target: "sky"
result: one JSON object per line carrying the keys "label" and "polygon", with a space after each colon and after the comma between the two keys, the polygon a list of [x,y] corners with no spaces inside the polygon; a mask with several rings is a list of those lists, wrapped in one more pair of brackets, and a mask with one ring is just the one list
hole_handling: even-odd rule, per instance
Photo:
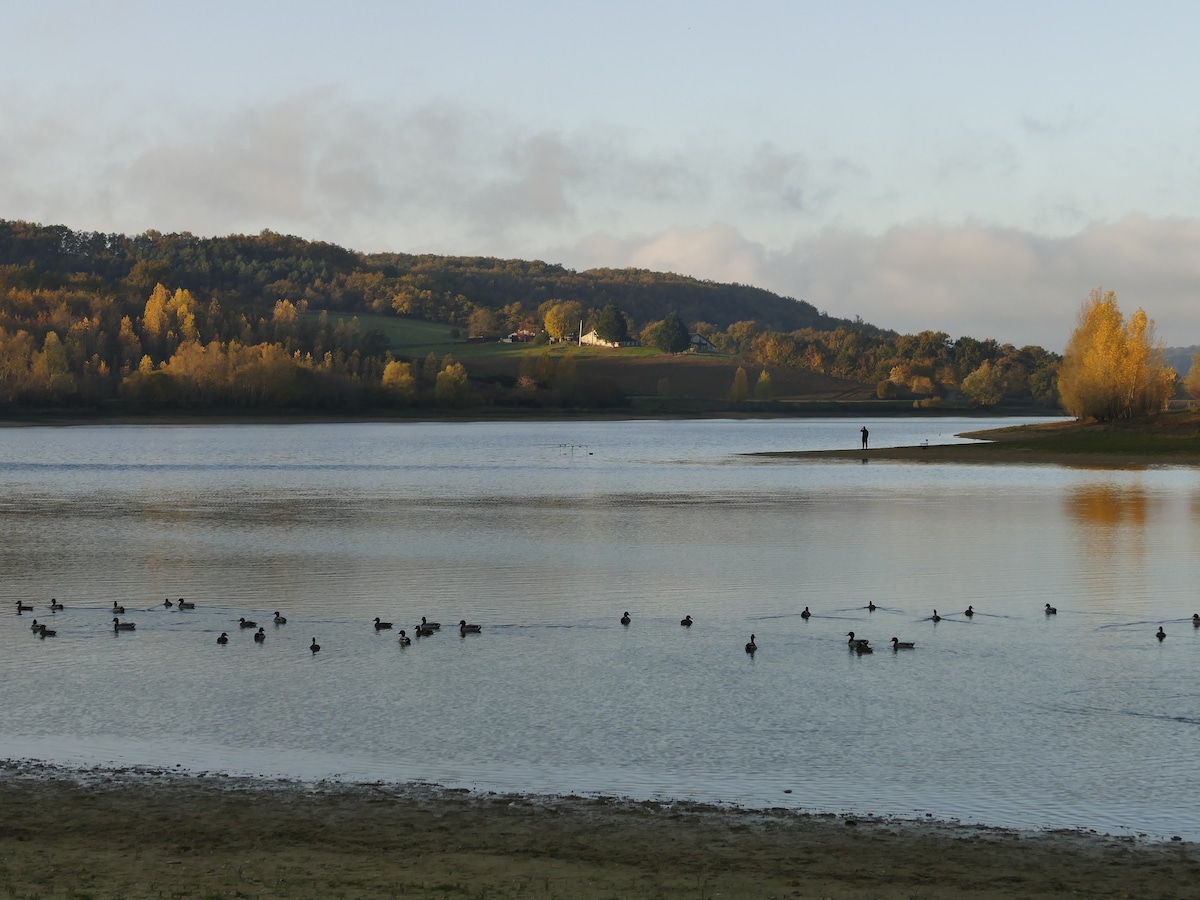
{"label": "sky", "polygon": [[1200,5],[1192,2],[873,2],[763,2],[392,0],[211,0],[197,4],[107,0],[0,0],[0,217],[133,235],[149,230],[214,235],[276,231],[362,250],[543,259],[575,269],[639,267],[764,287],[830,313],[909,333],[927,329],[1061,350],[1091,289],[1115,290],[1124,313],[1145,308],[1167,346],[1200,345]]}

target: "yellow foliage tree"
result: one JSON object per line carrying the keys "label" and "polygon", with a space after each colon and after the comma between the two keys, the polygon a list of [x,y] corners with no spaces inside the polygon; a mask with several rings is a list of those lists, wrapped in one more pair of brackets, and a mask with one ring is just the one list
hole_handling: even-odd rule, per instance
{"label": "yellow foliage tree", "polygon": [[1192,358],[1191,365],[1185,381],[1185,386],[1189,395],[1194,402],[1200,402],[1200,350]]}
{"label": "yellow foliage tree", "polygon": [[733,382],[730,391],[730,400],[736,404],[744,402],[749,396],[748,378],[744,368],[738,367],[735,372]]}
{"label": "yellow foliage tree", "polygon": [[411,399],[416,390],[416,380],[412,372],[412,368],[408,363],[393,360],[385,366],[382,376],[382,385],[405,399]]}
{"label": "yellow foliage tree", "polygon": [[1069,339],[1059,373],[1058,384],[1062,405],[1075,418],[1094,418],[1101,421],[1148,414],[1164,410],[1173,392],[1175,371],[1165,364],[1162,343],[1154,338],[1154,324],[1140,308],[1134,313],[1127,324],[1118,306],[1115,293],[1096,288],[1079,310],[1077,326]]}

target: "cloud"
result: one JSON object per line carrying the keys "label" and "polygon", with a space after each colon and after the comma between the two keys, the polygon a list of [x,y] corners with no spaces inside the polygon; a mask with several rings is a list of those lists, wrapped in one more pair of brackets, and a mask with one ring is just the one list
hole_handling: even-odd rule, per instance
{"label": "cloud", "polygon": [[1141,307],[1156,321],[1158,333],[1168,345],[1185,346],[1200,342],[1200,219],[1156,219],[1133,215],[1116,222],[1093,225],[1065,238],[1049,238],[1026,231],[969,224],[954,226],[930,222],[909,223],[875,234],[835,227],[775,251],[728,225],[620,239],[595,234],[562,253],[576,265],[646,266],[714,280],[756,284],[809,302],[834,316],[860,316],[876,325],[908,333],[929,329],[1023,345],[1035,343],[1060,352],[1074,324],[1076,312],[1094,286],[1115,290],[1126,314]]}

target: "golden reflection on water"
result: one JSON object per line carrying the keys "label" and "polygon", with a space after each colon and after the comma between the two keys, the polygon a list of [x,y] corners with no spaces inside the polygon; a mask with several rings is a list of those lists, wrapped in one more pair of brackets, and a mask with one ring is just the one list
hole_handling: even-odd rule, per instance
{"label": "golden reflection on water", "polygon": [[[1119,604],[1122,587],[1128,589],[1128,577],[1140,583],[1141,565],[1145,556],[1146,528],[1152,500],[1143,487],[1092,483],[1068,488],[1063,500],[1072,521],[1078,526],[1078,540],[1085,568],[1091,573],[1102,573],[1119,567],[1123,578],[1103,577],[1088,580],[1093,585],[1092,596],[1103,606]],[[1122,565],[1131,562],[1134,566]]]}

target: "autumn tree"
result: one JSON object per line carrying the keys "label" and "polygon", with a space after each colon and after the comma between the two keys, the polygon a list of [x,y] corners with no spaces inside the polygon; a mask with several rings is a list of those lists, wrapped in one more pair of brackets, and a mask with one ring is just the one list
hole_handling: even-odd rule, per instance
{"label": "autumn tree", "polygon": [[730,399],[734,404],[739,404],[745,401],[749,395],[748,379],[747,374],[744,368],[738,367],[735,373],[730,392]]}
{"label": "autumn tree", "polygon": [[1175,372],[1165,364],[1162,343],[1155,340],[1153,323],[1140,308],[1125,323],[1114,292],[1095,289],[1079,311],[1077,325],[1068,342],[1058,379],[1058,388],[1063,407],[1076,418],[1094,418],[1101,421],[1150,414],[1164,409],[1173,391]]}
{"label": "autumn tree", "polygon": [[754,392],[755,399],[762,401],[770,400],[772,396],[772,389],[771,378],[767,369],[765,367],[760,373],[755,385]]}
{"label": "autumn tree", "polygon": [[416,390],[416,380],[413,375],[412,368],[409,363],[394,360],[387,363],[383,371],[382,380],[383,387],[405,400],[411,399]]}
{"label": "autumn tree", "polygon": [[981,406],[993,406],[999,403],[1003,396],[1003,378],[1001,370],[992,364],[991,360],[984,360],[976,369],[965,377],[962,382],[962,391],[972,403]]}
{"label": "autumn tree", "polygon": [[582,305],[577,301],[558,301],[551,304],[544,314],[543,326],[551,338],[558,341],[564,340],[578,329],[583,315]]}
{"label": "autumn tree", "polygon": [[436,375],[435,397],[439,405],[453,407],[465,405],[469,397],[468,388],[467,372],[461,363],[452,362]]}
{"label": "autumn tree", "polygon": [[1185,381],[1185,387],[1193,402],[1200,402],[1200,350],[1193,357],[1191,363],[1190,368]]}

